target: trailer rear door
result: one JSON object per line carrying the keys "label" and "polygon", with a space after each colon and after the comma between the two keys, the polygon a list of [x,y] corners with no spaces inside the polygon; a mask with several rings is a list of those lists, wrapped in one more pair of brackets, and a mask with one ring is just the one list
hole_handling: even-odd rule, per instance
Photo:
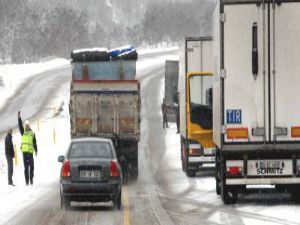
{"label": "trailer rear door", "polygon": [[[223,47],[224,69],[222,73],[224,77],[223,100],[224,107],[223,114],[226,131],[224,137],[225,143],[240,142],[263,142],[265,139],[265,133],[268,129],[267,116],[268,105],[266,93],[264,91],[267,87],[266,77],[267,69],[267,36],[266,17],[267,12],[262,5],[259,6],[254,3],[252,4],[224,4],[224,10],[223,37]],[[253,74],[252,65],[253,38],[257,43],[258,69],[257,74]],[[252,135],[252,129],[254,130],[256,135]]]}
{"label": "trailer rear door", "polygon": [[291,141],[295,142],[300,141],[300,102],[299,97],[300,91],[299,87],[300,83],[300,47],[298,43],[300,39],[300,28],[299,23],[300,1],[279,2],[275,1],[256,1],[244,1],[232,3],[228,2],[223,7],[224,12],[223,19],[223,31],[224,69],[223,73],[224,77],[224,106],[223,117],[226,130],[224,138],[225,143],[239,142],[256,143],[262,142],[271,143]]}
{"label": "trailer rear door", "polygon": [[270,16],[271,26],[270,28],[271,32],[270,38],[271,42],[271,56],[272,78],[271,88],[272,98],[272,133],[271,138],[273,142],[292,141],[300,141],[300,43],[300,27],[299,23],[300,19],[300,1],[296,2],[288,2],[280,4],[272,4]]}

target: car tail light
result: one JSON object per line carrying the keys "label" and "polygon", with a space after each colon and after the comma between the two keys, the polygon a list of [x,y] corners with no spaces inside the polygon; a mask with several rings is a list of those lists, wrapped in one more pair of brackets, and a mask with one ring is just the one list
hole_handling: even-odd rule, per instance
{"label": "car tail light", "polygon": [[117,164],[118,163],[114,160],[112,160],[110,164],[110,176],[113,177],[119,177],[119,172]]}
{"label": "car tail light", "polygon": [[70,169],[70,162],[71,161],[68,160],[64,161],[62,169],[62,175],[61,173],[62,177],[70,177],[71,174]]}
{"label": "car tail light", "polygon": [[242,173],[242,167],[236,166],[232,166],[227,168],[227,173],[232,176],[241,175]]}

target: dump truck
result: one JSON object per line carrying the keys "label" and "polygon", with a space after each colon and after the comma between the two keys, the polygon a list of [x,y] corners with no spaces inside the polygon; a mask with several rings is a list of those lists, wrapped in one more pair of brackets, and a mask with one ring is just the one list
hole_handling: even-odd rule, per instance
{"label": "dump truck", "polygon": [[[71,128],[71,137],[100,137],[112,139],[123,168],[123,171],[135,179],[138,175],[138,144],[140,136],[140,107],[141,103],[140,96],[140,86],[139,81],[135,80],[136,70],[136,60],[128,59],[124,60],[120,58],[107,61],[107,56],[95,58],[95,53],[89,55],[84,52],[91,52],[99,50],[85,50],[83,51],[75,51],[76,55],[76,60],[72,60],[72,80],[70,90],[70,101],[69,105]],[[80,56],[80,52],[86,56],[84,57]],[[105,55],[103,52],[99,56]]]}
{"label": "dump truck", "polygon": [[180,61],[179,88],[178,86],[179,98],[180,124],[181,154],[182,168],[188,177],[194,177],[198,171],[209,169],[210,170],[214,168],[215,164],[215,146],[213,142],[212,119],[212,64],[212,37],[189,37],[185,39],[185,45],[182,51],[184,53]]}
{"label": "dump truck", "polygon": [[294,200],[300,201],[300,104],[299,98],[300,70],[300,31],[299,22],[300,1],[262,0],[218,0],[213,16],[214,20],[213,31],[214,41],[213,46],[214,70],[213,93],[213,118],[214,140],[216,146],[216,190],[226,205],[237,201],[239,193],[245,192],[260,191],[264,188],[271,188],[275,191],[284,191],[290,192]]}

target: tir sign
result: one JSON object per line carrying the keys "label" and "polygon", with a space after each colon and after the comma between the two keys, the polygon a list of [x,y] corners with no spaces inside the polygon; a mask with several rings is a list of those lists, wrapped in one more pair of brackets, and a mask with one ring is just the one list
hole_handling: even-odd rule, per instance
{"label": "tir sign", "polygon": [[240,110],[227,110],[227,124],[241,124],[242,122],[242,111]]}

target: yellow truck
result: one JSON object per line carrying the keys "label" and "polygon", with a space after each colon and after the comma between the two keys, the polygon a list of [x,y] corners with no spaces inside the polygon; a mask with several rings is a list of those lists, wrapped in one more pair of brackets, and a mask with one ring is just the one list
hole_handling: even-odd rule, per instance
{"label": "yellow truck", "polygon": [[180,61],[180,66],[179,85],[178,89],[179,97],[180,125],[181,150],[182,170],[190,177],[194,177],[198,171],[209,169],[214,169],[215,163],[215,146],[213,142],[212,119],[212,60],[212,37],[189,37],[185,39],[184,54]]}

